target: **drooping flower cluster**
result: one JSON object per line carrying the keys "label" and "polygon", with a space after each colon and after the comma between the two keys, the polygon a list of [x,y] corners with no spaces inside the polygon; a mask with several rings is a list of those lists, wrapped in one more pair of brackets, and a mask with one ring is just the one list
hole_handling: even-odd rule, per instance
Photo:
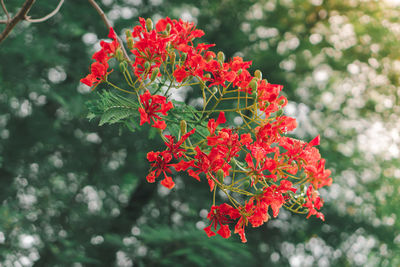
{"label": "drooping flower cluster", "polygon": [[[118,90],[131,94],[137,102],[140,125],[147,123],[158,129],[166,147],[163,151],[148,152],[147,157],[151,167],[146,181],[153,183],[159,176],[163,177],[161,184],[170,189],[174,188],[173,174],[182,171],[199,181],[206,179],[210,189],[214,195],[211,209],[207,217],[211,222],[204,230],[209,237],[217,233],[226,239],[231,236],[230,224],[235,224],[232,230],[240,236],[242,242],[246,242],[245,227],[260,227],[272,217],[276,217],[282,207],[294,212],[308,214],[307,218],[313,215],[324,220],[323,214],[319,211],[324,203],[317,190],[332,183],[329,170],[325,170],[325,162],[316,147],[320,142],[319,135],[308,143],[285,135],[297,127],[296,119],[282,115],[288,99],[279,94],[284,86],[267,83],[258,69],[253,76],[249,70],[251,64],[238,56],[226,61],[223,52],[216,53],[210,50],[214,45],[199,43],[195,45],[193,40],[204,35],[203,31],[197,29],[193,23],[167,18],[158,21],[154,28],[151,20],[139,18],[139,25],[126,32],[127,44],[131,54],[129,59],[117,54],[119,45],[114,30],[110,29],[111,43],[101,42],[102,49],[92,57],[97,61],[92,64],[91,73],[80,81],[93,87],[103,82]],[[177,89],[189,86],[198,91],[202,99],[203,107],[199,109],[192,108],[183,103],[171,103],[169,92],[171,88]],[[108,81],[108,59],[116,57],[127,83],[124,89]],[[222,190],[230,204],[222,201],[221,205],[216,205],[215,194],[216,190]],[[228,119],[235,118],[235,126],[228,124]]]}
{"label": "drooping flower cluster", "polygon": [[96,87],[100,83],[104,81],[111,72],[107,72],[109,67],[108,60],[114,57],[117,49],[119,47],[119,43],[117,42],[116,35],[113,29],[111,27],[109,32],[108,37],[114,40],[110,43],[103,41],[99,42],[102,49],[95,53],[94,53],[92,57],[95,61],[91,66],[91,73],[86,76],[86,77],[81,79],[81,82],[91,87]]}

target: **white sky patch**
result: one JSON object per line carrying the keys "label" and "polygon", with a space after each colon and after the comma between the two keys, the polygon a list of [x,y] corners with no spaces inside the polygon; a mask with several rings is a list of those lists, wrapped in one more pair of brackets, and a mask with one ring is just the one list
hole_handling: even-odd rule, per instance
{"label": "white sky patch", "polygon": [[53,83],[60,83],[66,79],[67,75],[63,68],[60,66],[55,67],[57,68],[53,68],[49,69],[48,74],[48,79]]}
{"label": "white sky patch", "polygon": [[309,38],[310,43],[314,45],[315,45],[321,42],[323,38],[321,34],[317,33],[313,33],[315,34],[311,34]]}
{"label": "white sky patch", "polygon": [[86,137],[86,139],[88,142],[97,144],[101,143],[102,140],[101,140],[100,136],[96,133],[89,133]]}
{"label": "white sky patch", "polygon": [[384,2],[390,6],[400,6],[400,0],[384,0]]}
{"label": "white sky patch", "polygon": [[82,37],[83,42],[87,45],[91,45],[95,44],[98,40],[97,35],[94,33],[92,33],[88,32],[90,33],[85,33]]}
{"label": "white sky patch", "polygon": [[287,105],[284,109],[285,115],[295,118],[297,122],[297,128],[291,132],[301,138],[307,135],[316,136],[317,132],[310,119],[310,110],[308,106],[302,103],[297,104],[297,103],[289,101]]}
{"label": "white sky patch", "polygon": [[19,237],[19,246],[24,249],[28,249],[31,248],[39,243],[39,238],[32,235],[22,234]]}
{"label": "white sky patch", "polygon": [[98,193],[92,186],[85,186],[82,191],[83,191],[85,202],[87,202],[89,211],[94,212],[100,211],[102,207],[102,202]]}
{"label": "white sky patch", "polygon": [[357,138],[358,148],[366,153],[371,153],[375,155],[382,155],[384,159],[388,160],[394,158],[396,158],[400,156],[398,141],[398,136],[395,132],[400,129],[393,130],[395,129],[390,130],[385,127],[382,122],[378,121],[370,124],[366,129],[359,134]]}
{"label": "white sky patch", "polygon": [[329,73],[327,69],[325,68],[317,68],[313,73],[313,77],[315,81],[319,82],[323,82],[327,81],[329,77]]}
{"label": "white sky patch", "polygon": [[0,232],[0,244],[3,244],[5,241],[5,236],[3,232]]}
{"label": "white sky patch", "polygon": [[[171,87],[168,92],[169,96],[169,100],[170,99],[178,101],[183,102],[186,100],[188,92],[190,92],[193,90],[192,87],[188,86],[184,86],[184,87],[177,88],[175,87]],[[163,89],[164,93],[168,88],[169,87],[165,86],[164,85]]]}

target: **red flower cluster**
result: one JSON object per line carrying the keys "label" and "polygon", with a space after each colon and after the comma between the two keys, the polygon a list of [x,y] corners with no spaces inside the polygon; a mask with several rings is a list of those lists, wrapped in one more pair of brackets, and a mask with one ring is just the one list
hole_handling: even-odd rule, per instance
{"label": "red flower cluster", "polygon": [[94,86],[94,87],[105,80],[107,76],[112,71],[108,72],[107,71],[109,67],[108,60],[114,56],[117,48],[119,47],[114,30],[111,27],[110,29],[108,37],[114,40],[110,43],[103,41],[99,42],[102,49],[95,53],[92,57],[96,62],[92,63],[91,68],[91,73],[86,76],[86,77],[81,79],[80,81],[85,84],[91,87]]}
{"label": "red flower cluster", "polygon": [[[167,45],[174,48],[179,48],[181,51],[189,48],[188,43],[192,41],[193,39],[204,35],[204,32],[200,30],[196,30],[193,23],[183,22],[182,20],[176,21],[169,18],[159,20],[156,25],[156,29],[149,29],[146,24],[146,22],[143,18],[139,18],[140,25],[133,28],[132,37],[137,40],[134,44],[131,51],[135,56],[133,66],[135,70],[135,74],[139,79],[150,77],[154,69],[160,67],[166,60],[167,56],[170,56],[167,49]],[[145,64],[147,61],[150,68],[146,68]],[[145,77],[141,77],[143,73],[147,73]]]}
{"label": "red flower cluster", "polygon": [[[225,203],[216,206],[215,197],[208,217],[210,225],[203,229],[209,237],[217,233],[226,239],[231,236],[230,224],[235,224],[234,230],[240,237],[242,242],[246,242],[245,227],[259,227],[270,219],[270,212],[273,217],[277,217],[282,206],[294,212],[308,213],[307,218],[313,215],[324,220],[323,214],[318,211],[323,206],[323,201],[316,190],[332,183],[331,172],[325,169],[325,161],[315,146],[319,145],[320,137],[318,136],[308,143],[284,135],[298,127],[295,118],[283,116],[283,109],[287,104],[287,99],[279,94],[284,86],[269,83],[261,77],[261,72],[257,71],[252,76],[249,71],[251,64],[238,57],[225,61],[223,52],[215,53],[209,50],[213,45],[201,43],[193,45],[194,39],[203,36],[204,32],[195,28],[193,23],[174,20],[167,17],[158,21],[154,29],[150,20],[139,19],[140,24],[127,34],[127,41],[134,60],[125,60],[126,64],[130,64],[137,79],[134,83],[128,71],[124,72],[125,78],[138,96],[140,124],[148,123],[153,127],[163,130],[168,130],[170,134],[159,133],[165,142],[166,150],[147,153],[151,168],[146,181],[153,183],[161,174],[165,177],[160,183],[171,190],[175,184],[172,178],[173,172],[186,171],[188,175],[200,181],[202,176],[206,178],[211,191],[220,190],[225,193],[232,205]],[[188,85],[200,88],[203,98],[203,111],[190,111],[197,114],[190,118],[192,131],[186,132],[186,122],[177,127],[176,113],[170,116],[174,107],[172,103],[167,101],[169,88],[178,88]],[[109,37],[113,39],[112,43],[101,43],[102,49],[93,56],[96,61],[92,66],[92,73],[80,81],[91,86],[103,82],[109,73],[107,62],[116,52],[118,45],[112,29]],[[227,123],[226,117],[232,114],[241,118],[243,125],[236,128],[222,125]],[[234,108],[227,108],[218,104],[229,101]],[[300,185],[309,185],[306,192],[300,191]],[[237,200],[232,193],[243,195]],[[196,132],[195,126],[204,130]],[[165,92],[163,96],[153,92]],[[218,118],[210,118],[217,112]]]}

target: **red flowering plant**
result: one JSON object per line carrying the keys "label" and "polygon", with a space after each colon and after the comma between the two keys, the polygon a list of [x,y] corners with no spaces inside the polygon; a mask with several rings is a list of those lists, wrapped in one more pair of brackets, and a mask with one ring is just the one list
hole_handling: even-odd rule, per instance
{"label": "red flowering plant", "polygon": [[[215,45],[201,43],[195,44],[194,40],[205,34],[192,23],[168,18],[158,20],[154,29],[151,19],[138,18],[141,24],[126,32],[127,46],[131,54],[125,53],[121,43],[117,40],[114,30],[110,29],[111,42],[102,42],[100,51],[94,53],[91,73],[80,81],[85,84],[94,87],[102,83],[123,92],[126,96],[104,92],[102,101],[97,102],[97,109],[101,115],[100,124],[125,120],[138,127],[147,124],[157,129],[165,144],[165,150],[146,153],[151,168],[146,180],[151,183],[161,179],[161,184],[169,189],[174,187],[173,175],[177,172],[184,172],[199,181],[206,180],[212,193],[212,204],[208,217],[210,224],[204,230],[209,237],[218,234],[225,238],[230,237],[232,228],[245,243],[245,227],[259,227],[273,217],[277,217],[281,208],[285,208],[293,212],[312,215],[324,220],[323,214],[319,211],[324,203],[317,190],[331,184],[330,171],[325,169],[325,163],[316,147],[320,142],[319,135],[307,143],[285,135],[297,127],[296,119],[282,115],[287,99],[280,94],[283,86],[269,83],[258,70],[252,75],[249,71],[251,64],[238,56],[226,61],[223,52],[214,53],[209,49]],[[183,90],[189,86],[201,94],[202,107],[196,108],[181,102],[171,100],[171,90]],[[108,61],[114,58],[119,64],[119,68],[127,83],[122,85],[111,82]],[[226,201],[216,201],[216,191],[223,191]],[[226,119],[235,118],[239,125],[231,126]]]}

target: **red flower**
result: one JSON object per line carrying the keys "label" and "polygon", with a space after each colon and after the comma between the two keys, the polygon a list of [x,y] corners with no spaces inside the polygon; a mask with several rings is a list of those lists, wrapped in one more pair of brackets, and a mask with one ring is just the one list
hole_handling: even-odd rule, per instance
{"label": "red flower", "polygon": [[253,143],[252,137],[251,139],[251,134],[249,133],[244,133],[246,134],[242,134],[240,139],[241,139],[240,141],[242,145],[247,145],[251,143],[252,141]]}
{"label": "red flower", "polygon": [[113,40],[111,43],[103,41],[100,42],[100,47],[101,45],[102,49],[94,54],[92,58],[99,62],[103,63],[108,61],[110,58],[114,56],[116,51],[119,46],[119,44],[117,40],[117,37],[112,27],[111,29],[110,27],[108,37],[112,39]]}
{"label": "red flower", "polygon": [[231,162],[230,161],[232,157],[237,157],[239,156],[238,152],[242,149],[242,145],[239,141],[239,137],[237,133],[233,133],[233,129],[228,129],[224,128],[219,131],[218,130],[218,135],[211,136],[207,137],[207,145],[211,147],[214,147],[218,150],[225,154],[226,156],[225,158],[227,162]]}
{"label": "red flower", "polygon": [[80,81],[85,84],[91,87],[96,86],[100,83],[104,81],[109,73],[111,73],[112,72],[107,72],[108,66],[109,65],[105,62],[104,64],[98,62],[94,62],[91,66],[91,73],[86,76],[86,77],[81,79]]}
{"label": "red flower", "polygon": [[183,135],[178,142],[175,143],[175,136],[167,135],[165,135],[169,142],[165,142],[165,144],[167,147],[169,152],[177,159],[181,157],[183,152],[187,151],[179,147],[186,141],[186,140],[188,137],[194,133],[196,129],[194,128],[189,132]]}
{"label": "red flower", "polygon": [[320,212],[316,211],[319,210],[323,205],[323,201],[319,196],[317,191],[315,191],[312,185],[310,185],[307,190],[306,194],[307,196],[306,203],[302,205],[307,208],[308,208],[308,213],[307,218],[308,218],[312,215],[316,215],[317,218],[319,218],[324,221],[325,220],[324,215]]}
{"label": "red flower", "polygon": [[93,54],[92,58],[98,62],[103,63],[103,64],[107,62],[109,58],[105,50],[103,49],[102,49],[98,51]]}
{"label": "red flower", "polygon": [[235,226],[235,230],[234,232],[238,234],[240,236],[242,243],[246,243],[247,241],[245,234],[245,228],[248,224],[249,221],[248,220],[247,214],[251,214],[253,207],[253,203],[251,202],[247,203],[246,203],[244,207],[241,208],[242,213],[237,212],[235,220],[236,218],[240,218],[239,219]]}
{"label": "red flower", "polygon": [[[231,220],[227,217],[234,217],[234,214],[238,213],[237,212],[233,207],[225,203],[224,203],[219,206],[212,206],[210,212],[209,211],[207,218],[212,222],[209,226],[204,228],[204,230],[208,236],[209,237],[214,236],[218,226],[220,226],[220,229],[216,232],[224,238],[229,238],[231,234],[231,232],[228,225],[227,225],[230,221]],[[213,232],[212,228],[213,226],[214,230]]]}
{"label": "red flower", "polygon": [[330,178],[331,172],[330,170],[325,169],[325,159],[321,159],[314,163],[315,164],[310,164],[306,166],[305,167],[306,172],[309,176],[309,182],[313,184],[316,189],[320,188],[324,186],[330,186],[332,182],[332,178]]}
{"label": "red flower", "polygon": [[310,146],[316,146],[320,144],[320,135],[317,136],[311,141],[309,143]]}
{"label": "red flower", "polygon": [[224,112],[220,112],[216,123],[214,119],[210,119],[208,122],[208,126],[207,126],[210,133],[210,135],[214,135],[216,129],[219,124],[222,124],[226,122],[226,120]]}
{"label": "red flower", "polygon": [[253,205],[253,211],[252,215],[248,217],[248,221],[251,223],[252,227],[258,227],[268,221],[269,217],[268,213],[268,209],[269,205],[266,202],[264,198],[259,198],[261,199],[256,198],[256,205],[254,205],[254,200],[250,200],[251,205]]}
{"label": "red flower", "polygon": [[215,183],[214,181],[215,177],[215,173],[222,169],[224,176],[229,175],[229,169],[232,167],[225,161],[225,153],[215,147],[212,148],[208,155],[201,151],[200,147],[196,147],[195,150],[196,151],[195,162],[193,165],[194,170],[188,170],[188,174],[194,178],[200,181],[199,175],[202,173],[206,174],[207,179],[210,187],[210,191],[214,190]]}
{"label": "red flower", "polygon": [[185,71],[185,67],[180,67],[177,65],[176,64],[176,68],[173,74],[173,75],[176,79],[177,82],[182,82],[188,75],[189,74]]}
{"label": "red flower", "polygon": [[163,115],[167,115],[167,111],[174,107],[171,102],[166,103],[166,97],[158,95],[151,95],[147,89],[144,94],[140,96],[140,101],[142,106],[139,110],[141,117],[140,125],[142,125],[146,122],[150,124],[152,119],[153,123],[152,127],[158,128],[163,130],[167,127],[164,121],[161,121],[161,117],[156,113],[160,113]]}
{"label": "red flower", "polygon": [[265,168],[263,168],[263,166],[260,167],[258,162],[257,161],[255,166],[254,164],[251,155],[252,154],[247,154],[245,158],[245,160],[250,170],[247,174],[248,176],[251,180],[251,186],[254,186],[252,185],[257,184],[260,178],[263,179],[267,178],[268,177],[263,174],[263,170],[265,170]]}
{"label": "red flower", "polygon": [[270,206],[273,212],[273,217],[277,217],[279,213],[279,210],[283,205],[286,201],[286,199],[283,194],[287,192],[288,191],[296,192],[296,188],[292,188],[292,184],[291,182],[286,180],[282,180],[279,186],[273,185],[269,186],[268,188],[264,189],[263,197],[263,201],[269,206]]}
{"label": "red flower", "polygon": [[150,183],[154,183],[156,178],[162,173],[163,173],[165,178],[161,181],[161,184],[166,187],[170,189],[174,188],[175,183],[171,180],[173,179],[166,174],[172,172],[170,168],[171,167],[175,165],[173,164],[169,164],[169,163],[172,159],[172,155],[167,151],[163,151],[161,152],[150,152],[147,154],[147,158],[151,164],[151,170],[149,174],[147,176],[147,181]]}

